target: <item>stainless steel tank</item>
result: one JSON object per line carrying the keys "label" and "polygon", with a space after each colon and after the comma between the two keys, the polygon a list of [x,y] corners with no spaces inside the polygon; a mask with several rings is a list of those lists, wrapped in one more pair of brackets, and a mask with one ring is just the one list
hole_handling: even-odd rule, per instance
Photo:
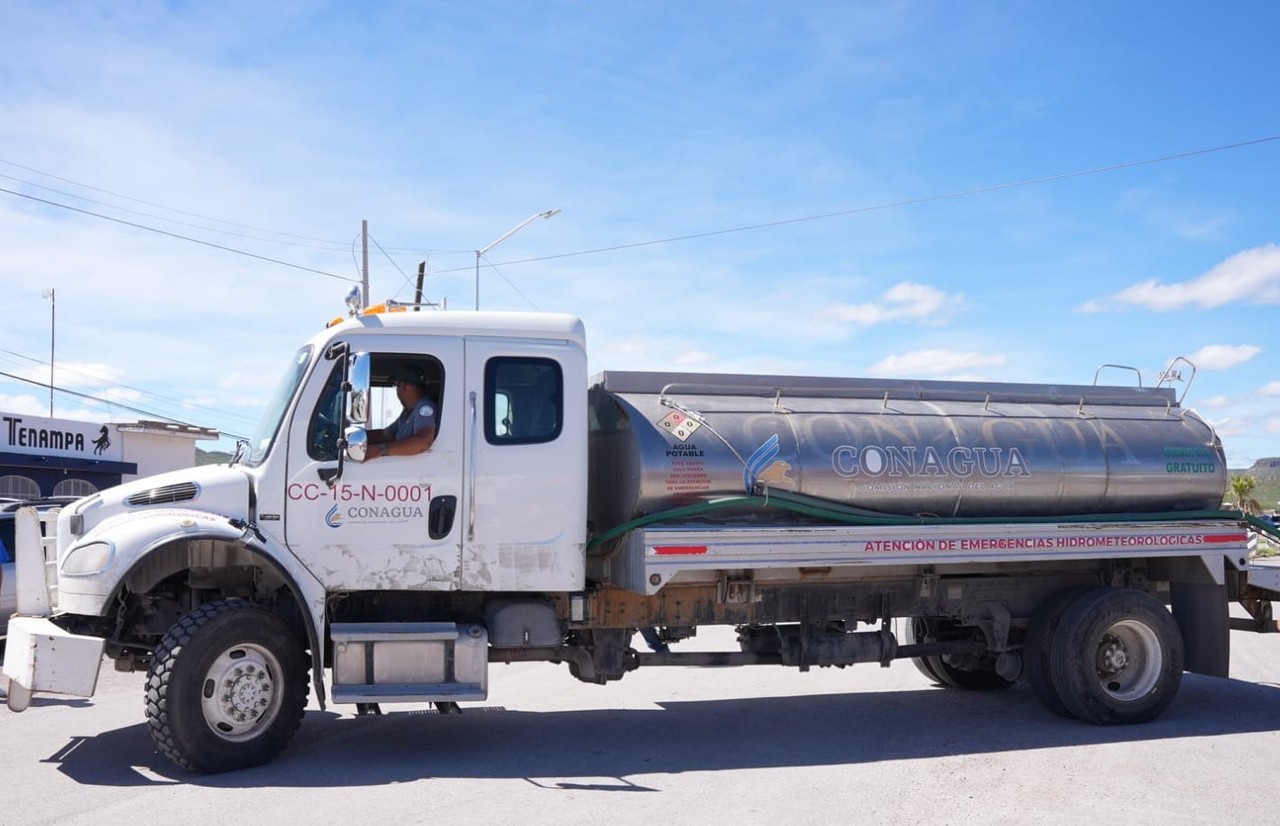
{"label": "stainless steel tank", "polygon": [[1219,438],[1198,413],[1180,406],[1173,389],[1149,388],[609,372],[592,379],[589,516],[596,534],[639,516],[718,497],[783,490],[890,514],[954,517],[1054,516],[1185,511],[1219,508],[1229,478]]}

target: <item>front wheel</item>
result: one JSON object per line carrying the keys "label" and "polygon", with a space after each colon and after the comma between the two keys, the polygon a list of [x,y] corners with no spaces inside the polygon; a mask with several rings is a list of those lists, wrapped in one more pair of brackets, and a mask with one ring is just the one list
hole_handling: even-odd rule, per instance
{"label": "front wheel", "polygon": [[1083,721],[1106,725],[1141,723],[1155,719],[1170,705],[1180,685],[1183,668],[1182,638],[1176,623],[1164,605],[1145,592],[1126,588],[1100,588],[1077,598],[1063,616],[1052,639],[1050,656],[1053,686],[1066,709]]}
{"label": "front wheel", "polygon": [[307,699],[307,657],[295,631],[279,616],[244,600],[230,599],[202,605],[171,627],[154,654],[147,678],[146,716],[153,739],[161,752],[180,765],[199,772],[216,773],[260,765],[272,759],[283,749],[301,722]]}

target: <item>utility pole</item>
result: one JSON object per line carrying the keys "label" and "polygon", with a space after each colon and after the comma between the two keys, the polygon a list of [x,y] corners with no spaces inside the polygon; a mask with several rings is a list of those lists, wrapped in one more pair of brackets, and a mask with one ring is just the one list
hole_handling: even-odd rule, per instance
{"label": "utility pole", "polygon": [[361,267],[362,277],[362,299],[364,308],[369,306],[369,281],[368,258],[368,237],[367,220],[362,220],[362,263]]}
{"label": "utility pole", "polygon": [[54,418],[54,376],[56,321],[56,297],[54,287],[42,291],[42,297],[47,298],[51,301],[51,323],[50,346],[50,368],[49,391],[49,417]]}

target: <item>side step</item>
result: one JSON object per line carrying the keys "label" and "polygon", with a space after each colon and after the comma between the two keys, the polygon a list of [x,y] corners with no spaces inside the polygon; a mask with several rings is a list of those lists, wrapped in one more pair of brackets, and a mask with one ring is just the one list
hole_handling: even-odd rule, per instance
{"label": "side step", "polygon": [[488,636],[484,626],[471,624],[402,622],[398,623],[335,623],[330,632],[334,647],[332,700],[336,703],[483,701],[487,698]]}

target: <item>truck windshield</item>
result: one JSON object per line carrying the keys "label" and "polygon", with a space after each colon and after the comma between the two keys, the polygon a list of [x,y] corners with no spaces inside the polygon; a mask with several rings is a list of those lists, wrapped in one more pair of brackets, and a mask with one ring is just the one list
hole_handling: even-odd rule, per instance
{"label": "truck windshield", "polygon": [[244,462],[249,466],[255,466],[261,463],[268,454],[292,399],[304,376],[311,360],[312,354],[312,347],[308,345],[303,347],[295,354],[269,402],[250,442]]}

